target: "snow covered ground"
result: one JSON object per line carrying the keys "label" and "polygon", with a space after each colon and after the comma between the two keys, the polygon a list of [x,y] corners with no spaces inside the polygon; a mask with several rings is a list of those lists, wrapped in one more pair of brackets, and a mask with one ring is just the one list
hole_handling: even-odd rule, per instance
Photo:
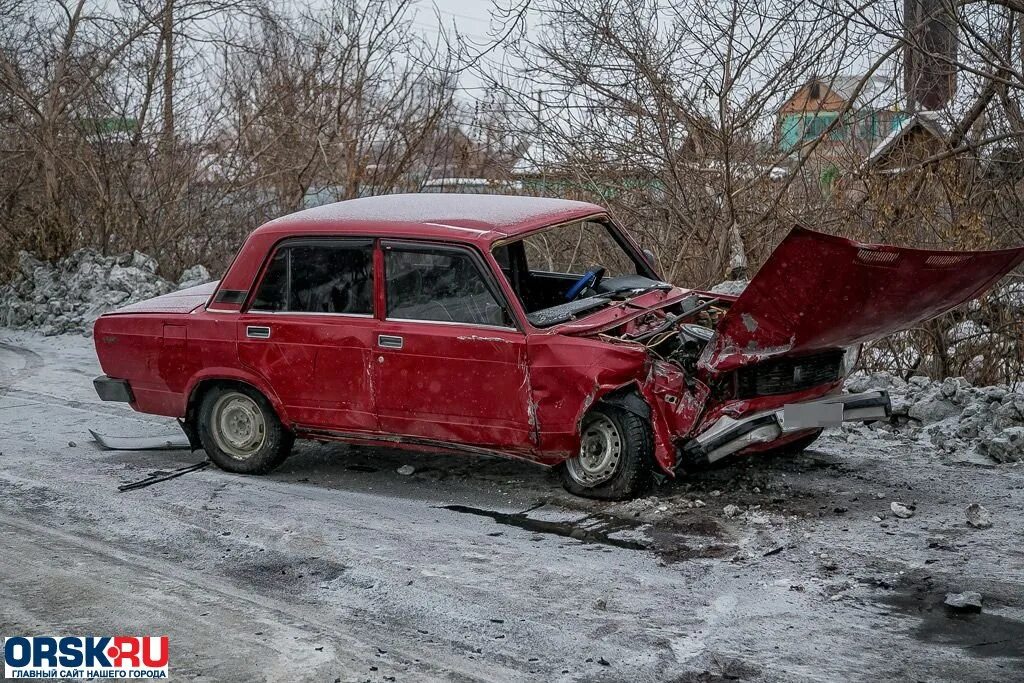
{"label": "snow covered ground", "polygon": [[[613,504],[571,498],[547,471],[517,462],[301,442],[285,465],[267,477],[242,477],[207,468],[140,489],[120,493],[117,486],[203,461],[202,452],[102,452],[89,439],[88,428],[116,435],[174,434],[174,423],[97,400],[90,384],[98,369],[89,339],[0,329],[0,631],[4,634],[169,634],[171,677],[225,681],[284,680],[817,681],[1004,681],[1024,678],[1024,558],[1020,522],[1024,508],[1024,467],[938,448],[923,430],[908,435],[880,430],[835,431],[802,456],[744,459],[660,488],[649,498]],[[948,592],[980,592],[984,608],[975,615],[942,606]],[[988,529],[967,524],[966,509],[980,503],[992,516]],[[984,403],[994,412],[1002,410],[1002,398]]]}

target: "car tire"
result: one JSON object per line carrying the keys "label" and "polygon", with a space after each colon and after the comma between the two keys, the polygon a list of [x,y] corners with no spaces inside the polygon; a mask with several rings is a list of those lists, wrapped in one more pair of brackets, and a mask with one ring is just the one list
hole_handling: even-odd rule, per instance
{"label": "car tire", "polygon": [[794,456],[799,454],[809,447],[821,436],[823,429],[816,429],[810,433],[780,447],[766,450],[761,453],[761,455],[774,456]]}
{"label": "car tire", "polygon": [[198,412],[198,432],[201,443],[209,458],[220,468],[230,472],[248,474],[265,474],[281,464],[288,456],[294,442],[294,435],[283,426],[269,402],[261,393],[246,385],[215,385],[203,395]]}
{"label": "car tire", "polygon": [[582,421],[580,454],[562,463],[559,468],[562,485],[568,491],[579,496],[604,500],[621,500],[635,497],[646,491],[653,481],[654,461],[651,428],[647,420],[616,406],[600,405],[589,411]]}

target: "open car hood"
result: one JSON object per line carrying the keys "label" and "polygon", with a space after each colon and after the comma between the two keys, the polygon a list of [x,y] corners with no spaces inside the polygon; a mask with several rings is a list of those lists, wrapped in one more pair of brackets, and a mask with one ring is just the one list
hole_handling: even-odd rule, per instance
{"label": "open car hood", "polygon": [[1024,260],[1024,247],[997,251],[950,252],[902,248],[861,243],[796,227],[781,243],[719,323],[716,333],[702,354],[698,367],[713,375],[776,356],[791,355],[852,345],[903,330],[939,315],[982,294],[992,284]]}

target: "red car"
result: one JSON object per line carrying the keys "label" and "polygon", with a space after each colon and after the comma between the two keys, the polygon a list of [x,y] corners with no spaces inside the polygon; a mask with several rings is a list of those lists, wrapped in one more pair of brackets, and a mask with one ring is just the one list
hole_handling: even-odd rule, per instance
{"label": "red car", "polygon": [[127,401],[138,411],[179,418],[193,448],[202,448],[217,465],[232,472],[267,473],[286,458],[296,437],[516,457],[558,468],[567,490],[600,499],[628,497],[645,490],[657,472],[671,477],[689,467],[737,453],[803,448],[827,425],[885,418],[890,405],[885,393],[841,394],[861,342],[909,327],[975,297],[1024,259],[1024,250],[948,253],[862,244],[797,228],[790,233],[739,298],[674,287],[659,278],[648,255],[597,205],[566,200],[478,195],[396,195],[353,200],[299,212],[270,222],[251,233],[220,282],[169,294],[104,315],[95,323],[95,345],[105,375],[94,382],[102,399]]}

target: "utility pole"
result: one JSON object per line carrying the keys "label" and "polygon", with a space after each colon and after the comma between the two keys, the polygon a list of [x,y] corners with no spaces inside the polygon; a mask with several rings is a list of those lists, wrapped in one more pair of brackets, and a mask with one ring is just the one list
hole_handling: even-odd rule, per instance
{"label": "utility pole", "polygon": [[958,47],[958,25],[947,0],[904,0],[904,82],[908,110],[914,112],[924,110],[936,110],[945,107],[953,98],[956,88],[957,75],[956,62]]}
{"label": "utility pole", "polygon": [[163,16],[162,30],[161,28],[164,56],[163,101],[163,140],[166,152],[170,152],[174,147],[175,129],[173,98],[174,76],[174,56],[173,33],[174,28],[173,9],[174,0],[166,0]]}

